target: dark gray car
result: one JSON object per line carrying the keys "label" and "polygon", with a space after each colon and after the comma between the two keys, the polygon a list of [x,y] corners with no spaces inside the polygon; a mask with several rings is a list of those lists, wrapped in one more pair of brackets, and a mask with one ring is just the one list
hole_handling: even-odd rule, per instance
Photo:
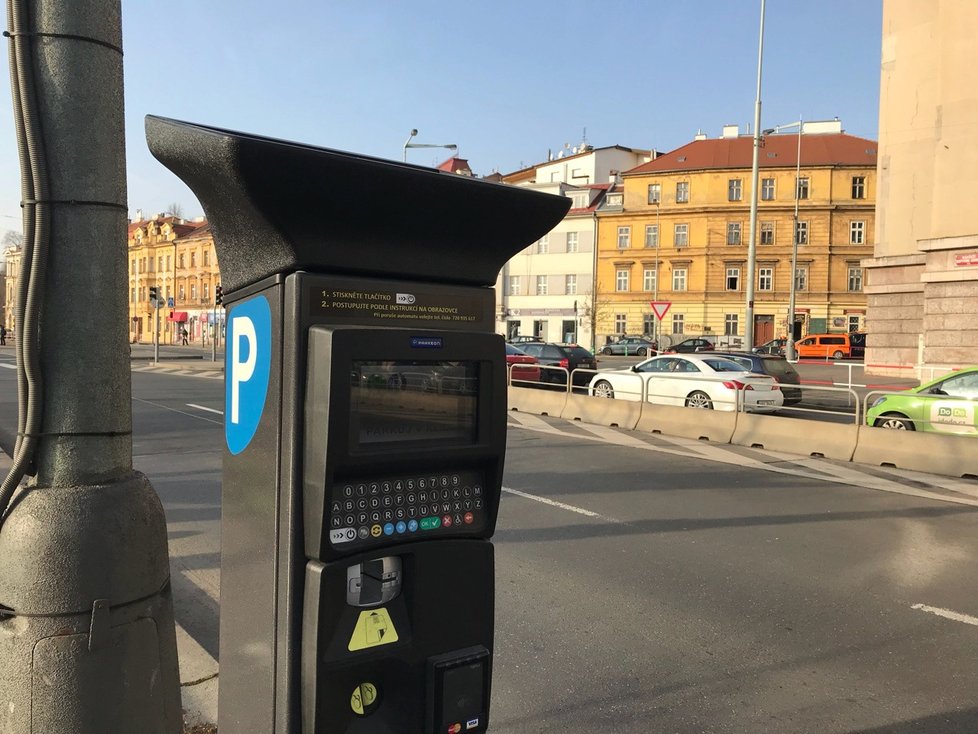
{"label": "dark gray car", "polygon": [[[796,405],[802,401],[802,391],[800,387],[800,376],[792,364],[787,361],[783,356],[735,351],[716,351],[710,355],[726,358],[743,366],[752,372],[772,376],[781,386],[784,406]],[[799,387],[788,387],[793,385]]]}

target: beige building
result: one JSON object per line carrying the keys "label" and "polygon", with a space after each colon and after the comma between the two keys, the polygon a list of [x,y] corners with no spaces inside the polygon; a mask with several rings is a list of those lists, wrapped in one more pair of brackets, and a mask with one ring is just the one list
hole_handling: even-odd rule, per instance
{"label": "beige building", "polygon": [[877,208],[874,257],[863,262],[867,272],[867,370],[877,374],[911,375],[928,378],[933,372],[978,363],[978,205],[978,88],[973,77],[978,58],[978,3],[968,0],[883,0],[883,23]]}

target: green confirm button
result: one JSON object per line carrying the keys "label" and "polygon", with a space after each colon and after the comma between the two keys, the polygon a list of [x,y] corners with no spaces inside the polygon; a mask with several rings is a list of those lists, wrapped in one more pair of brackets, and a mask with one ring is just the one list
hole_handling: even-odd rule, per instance
{"label": "green confirm button", "polygon": [[421,530],[433,530],[439,528],[441,524],[441,519],[438,517],[427,517],[421,519],[419,524]]}

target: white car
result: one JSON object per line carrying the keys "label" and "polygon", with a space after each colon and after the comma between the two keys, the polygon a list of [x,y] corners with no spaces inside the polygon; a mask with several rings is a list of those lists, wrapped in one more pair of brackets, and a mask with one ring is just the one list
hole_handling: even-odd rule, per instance
{"label": "white car", "polygon": [[772,377],[746,371],[743,366],[727,359],[705,355],[664,354],[644,361],[628,369],[599,372],[589,383],[590,392],[593,396],[639,401],[644,393],[649,403],[728,411],[735,411],[739,405],[743,410],[753,412],[775,411],[783,406],[783,397],[778,383]]}

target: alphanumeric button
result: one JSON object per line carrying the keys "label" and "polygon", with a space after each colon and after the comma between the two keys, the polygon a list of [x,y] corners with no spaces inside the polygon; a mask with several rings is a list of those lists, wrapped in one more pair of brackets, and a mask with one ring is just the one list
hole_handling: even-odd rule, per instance
{"label": "alphanumeric button", "polygon": [[450,482],[448,476],[446,475],[442,475],[439,479],[440,486],[444,488],[444,487],[448,487]]}
{"label": "alphanumeric button", "polygon": [[419,517],[419,509],[413,506],[409,506],[406,511],[408,518],[413,519]]}
{"label": "alphanumeric button", "polygon": [[334,501],[331,506],[331,512],[334,513],[342,512],[343,506],[342,508],[342,503],[338,501]]}
{"label": "alphanumeric button", "polygon": [[447,502],[442,504],[442,511],[446,513],[452,512],[451,511],[452,507],[450,502]]}
{"label": "alphanumeric button", "polygon": [[393,500],[395,505],[398,506],[402,506],[404,503],[404,496],[399,494],[398,495],[394,495]]}
{"label": "alphanumeric button", "polygon": [[369,484],[369,495],[378,495],[380,492],[380,487],[379,483],[374,482]]}
{"label": "alphanumeric button", "polygon": [[381,491],[385,494],[389,494],[392,490],[392,485],[390,481],[386,481],[381,483]]}
{"label": "alphanumeric button", "polygon": [[359,496],[364,496],[367,491],[366,485],[361,483],[356,486],[356,494]]}
{"label": "alphanumeric button", "polygon": [[384,521],[390,521],[392,520],[394,516],[392,511],[390,510],[384,510],[382,514]]}
{"label": "alphanumeric button", "polygon": [[336,528],[343,527],[343,520],[342,516],[338,515],[332,515],[330,521],[331,527]]}
{"label": "alphanumeric button", "polygon": [[459,513],[454,515],[453,518],[455,525],[461,525],[463,522],[463,515]]}
{"label": "alphanumeric button", "polygon": [[439,482],[438,477],[432,476],[430,476],[428,482],[429,480],[429,487],[434,488],[438,487]]}
{"label": "alphanumeric button", "polygon": [[378,509],[381,503],[379,497],[373,497],[369,499],[369,504],[372,509]]}
{"label": "alphanumeric button", "polygon": [[428,501],[428,493],[424,491],[417,492],[417,497],[419,502],[424,503]]}
{"label": "alphanumeric button", "polygon": [[478,509],[482,509],[483,503],[481,499],[475,499],[474,502],[474,508],[478,510]]}
{"label": "alphanumeric button", "polygon": [[481,485],[474,485],[473,488],[473,494],[476,496],[481,496],[482,494],[482,489]]}
{"label": "alphanumeric button", "polygon": [[461,480],[458,474],[453,474],[451,478],[451,482],[454,486],[458,486],[461,482]]}
{"label": "alphanumeric button", "polygon": [[355,491],[353,485],[345,485],[342,490],[343,496],[347,498],[354,496]]}
{"label": "alphanumeric button", "polygon": [[388,508],[393,506],[393,498],[390,496],[384,496],[381,498],[383,506]]}
{"label": "alphanumeric button", "polygon": [[345,501],[344,506],[345,511],[350,512],[354,510],[357,505],[353,499]]}
{"label": "alphanumeric button", "polygon": [[468,486],[464,486],[462,489],[462,494],[466,497],[470,497],[472,493],[471,488]]}
{"label": "alphanumeric button", "polygon": [[458,512],[462,511],[462,505],[461,501],[454,501],[452,504],[453,511]]}
{"label": "alphanumeric button", "polygon": [[369,519],[368,513],[364,512],[360,512],[357,516],[357,520],[359,525],[363,525],[367,523]]}
{"label": "alphanumeric button", "polygon": [[406,490],[411,491],[415,489],[417,485],[414,479],[407,479],[405,482]]}
{"label": "alphanumeric button", "polygon": [[393,487],[396,492],[400,492],[404,490],[404,480],[394,480]]}
{"label": "alphanumeric button", "polygon": [[401,520],[406,517],[406,513],[404,507],[400,507],[395,509],[394,514],[397,519]]}
{"label": "alphanumeric button", "polygon": [[462,495],[461,489],[460,489],[456,487],[451,491],[451,495],[453,499],[460,499]]}
{"label": "alphanumeric button", "polygon": [[472,500],[464,500],[462,504],[463,504],[464,511],[465,510],[471,510],[473,506],[473,504]]}
{"label": "alphanumeric button", "polygon": [[368,505],[368,500],[365,498],[360,498],[356,500],[356,505],[357,509],[362,510],[367,509]]}
{"label": "alphanumeric button", "polygon": [[347,525],[350,526],[354,525],[356,519],[354,515],[350,514],[352,515],[348,515],[344,518]]}
{"label": "alphanumeric button", "polygon": [[413,493],[409,493],[406,497],[408,503],[410,504],[414,504],[418,501],[418,497],[417,494]]}
{"label": "alphanumeric button", "polygon": [[428,488],[428,484],[427,479],[423,478],[419,478],[417,481],[417,485],[419,489],[426,489]]}
{"label": "alphanumeric button", "polygon": [[375,511],[370,514],[370,520],[375,523],[380,522],[381,520],[381,514],[379,511]]}

